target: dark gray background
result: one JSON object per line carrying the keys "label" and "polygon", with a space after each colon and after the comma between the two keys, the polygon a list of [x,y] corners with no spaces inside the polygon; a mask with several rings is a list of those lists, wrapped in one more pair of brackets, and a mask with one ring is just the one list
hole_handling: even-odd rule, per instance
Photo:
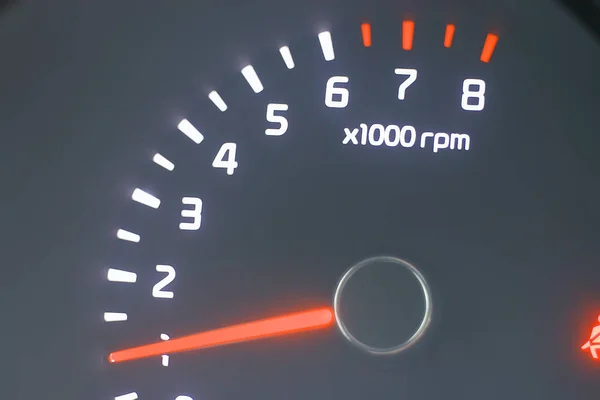
{"label": "dark gray background", "polygon": [[[528,298],[548,314],[530,316],[544,321],[537,332],[532,322],[524,332],[505,331],[492,343],[503,377],[490,360],[485,368],[473,364],[477,354],[466,355],[451,350],[456,343],[469,347],[459,320],[452,329],[454,341],[437,337],[435,354],[443,353],[438,369],[424,363],[416,368],[423,374],[432,369],[431,381],[403,382],[410,397],[431,400],[452,395],[466,399],[518,398],[553,399],[565,398],[592,399],[598,395],[600,370],[570,347],[515,359],[510,349],[529,350],[521,338],[533,341],[559,320],[573,326],[555,334],[575,348],[600,308],[597,260],[598,218],[597,160],[600,52],[594,40],[556,5],[548,1],[459,2],[258,1],[240,5],[236,2],[156,1],[106,2],[24,2],[6,12],[0,23],[1,74],[0,113],[2,184],[2,258],[1,301],[3,361],[0,371],[0,396],[9,399],[55,399],[104,398],[114,392],[99,360],[108,344],[100,342],[97,319],[103,304],[102,273],[113,245],[108,241],[130,188],[137,183],[141,162],[179,118],[193,113],[195,101],[265,48],[276,49],[279,39],[317,33],[321,28],[382,14],[405,15],[447,17],[483,30],[496,29],[512,48],[496,60],[506,69],[498,80],[505,88],[516,82],[538,92],[525,98],[501,101],[492,121],[515,134],[524,132],[533,134],[514,155],[531,169],[521,169],[499,155],[494,170],[510,170],[512,179],[523,175],[522,192],[507,193],[515,202],[504,219],[507,223],[483,238],[489,246],[480,252],[493,251],[535,268],[525,273],[527,283],[546,278],[559,298],[567,298],[563,309],[545,309],[547,291],[540,298],[527,291],[513,293],[516,299]],[[529,236],[523,232],[520,197],[524,204],[540,204]],[[222,394],[215,390],[207,398],[264,397],[264,393]],[[480,272],[488,284],[514,278]],[[416,246],[412,256],[426,264],[427,251]],[[392,365],[373,369],[385,377]],[[380,398],[383,391],[364,391]],[[488,182],[488,190],[502,183]],[[534,107],[530,98],[540,98]],[[228,371],[225,361],[219,371]]]}

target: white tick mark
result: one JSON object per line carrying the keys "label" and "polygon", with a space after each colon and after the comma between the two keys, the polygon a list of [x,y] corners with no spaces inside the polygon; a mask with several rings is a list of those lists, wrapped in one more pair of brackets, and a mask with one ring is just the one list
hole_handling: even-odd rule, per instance
{"label": "white tick mark", "polygon": [[203,135],[186,119],[182,119],[177,126],[177,128],[189,138],[197,144],[201,143],[204,139]]}
{"label": "white tick mark", "polygon": [[256,72],[252,66],[248,65],[241,70],[241,72],[255,93],[260,93],[264,89],[262,84]]}
{"label": "white tick mark", "polygon": [[169,171],[173,171],[174,167],[174,164],[166,158],[157,152],[153,157],[153,162]]}
{"label": "white tick mark", "polygon": [[105,312],[104,315],[104,320],[107,322],[111,322],[126,321],[127,319],[127,315],[126,313],[112,312]]}
{"label": "white tick mark", "polygon": [[141,189],[137,188],[132,192],[132,200],[152,208],[157,209],[160,205],[161,201],[156,197],[148,193]]}
{"label": "white tick mark", "polygon": [[211,91],[208,96],[211,101],[219,108],[219,110],[223,112],[227,110],[227,106],[223,99],[221,97],[216,91]]}
{"label": "white tick mark", "polygon": [[134,242],[136,243],[140,241],[140,237],[139,235],[129,231],[123,229],[119,229],[117,232],[117,238],[127,241]]}
{"label": "white tick mark", "polygon": [[[162,364],[164,367],[168,367],[169,363],[169,356],[167,355],[163,355],[161,356]],[[161,340],[166,341],[167,341],[171,338],[168,335],[163,333],[163,334],[160,335]]]}
{"label": "white tick mark", "polygon": [[107,279],[112,282],[135,283],[137,279],[137,274],[132,272],[117,269],[109,268],[107,275]]}
{"label": "white tick mark", "polygon": [[134,400],[138,399],[138,397],[137,393],[133,392],[130,393],[118,396],[115,397],[115,400]]}
{"label": "white tick mark", "polygon": [[288,46],[284,46],[279,49],[279,50],[282,57],[288,69],[293,69],[295,65],[294,61],[291,54],[290,50]]}
{"label": "white tick mark", "polygon": [[326,61],[330,61],[335,58],[331,36],[330,31],[326,31],[319,33],[318,37],[320,42],[323,54]]}

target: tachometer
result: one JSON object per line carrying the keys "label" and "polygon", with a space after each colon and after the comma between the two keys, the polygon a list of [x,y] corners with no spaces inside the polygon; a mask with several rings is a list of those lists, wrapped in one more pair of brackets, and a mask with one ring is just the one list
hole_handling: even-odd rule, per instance
{"label": "tachometer", "polygon": [[[188,400],[250,398],[284,399],[388,399],[497,398],[529,398],[553,386],[558,394],[576,384],[558,385],[560,367],[538,361],[571,354],[573,362],[590,362],[579,349],[597,351],[596,337],[573,328],[568,336],[556,334],[581,307],[563,300],[573,294],[559,285],[563,277],[566,253],[556,245],[562,239],[548,215],[574,201],[568,197],[569,182],[560,177],[561,141],[577,132],[560,131],[555,111],[569,103],[555,91],[565,76],[552,76],[553,87],[538,87],[536,78],[518,71],[518,39],[504,40],[502,31],[465,21],[405,17],[349,21],[282,40],[278,46],[266,47],[228,73],[224,72],[155,142],[126,196],[103,277],[106,281],[103,302],[104,395],[115,400]],[[591,282],[600,283],[597,270],[591,264],[576,271]],[[598,310],[586,310],[586,324],[594,323]],[[597,382],[584,384],[599,390]]]}

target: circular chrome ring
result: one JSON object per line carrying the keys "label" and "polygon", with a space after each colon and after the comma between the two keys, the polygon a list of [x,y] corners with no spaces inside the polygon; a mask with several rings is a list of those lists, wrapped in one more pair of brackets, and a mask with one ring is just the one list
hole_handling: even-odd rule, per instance
{"label": "circular chrome ring", "polygon": [[[389,355],[396,354],[414,345],[424,334],[431,321],[432,309],[432,295],[429,287],[424,277],[417,268],[405,261],[398,258],[387,256],[378,256],[363,260],[346,271],[338,283],[334,295],[334,312],[337,325],[344,336],[348,341],[362,350],[375,355]],[[379,261],[384,262],[390,262],[401,265],[409,270],[417,279],[422,289],[425,302],[425,309],[423,318],[418,328],[412,336],[404,342],[398,345],[384,348],[374,347],[361,342],[350,333],[339,313],[340,301],[343,290],[345,286],[351,277],[362,268]]]}

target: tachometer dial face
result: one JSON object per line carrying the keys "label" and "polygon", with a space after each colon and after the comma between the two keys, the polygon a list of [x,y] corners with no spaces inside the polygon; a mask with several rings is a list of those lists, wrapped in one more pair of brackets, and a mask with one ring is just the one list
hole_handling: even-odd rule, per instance
{"label": "tachometer dial face", "polygon": [[[598,124],[585,84],[599,89],[598,76],[563,68],[554,59],[529,61],[529,48],[510,27],[488,24],[483,20],[403,15],[388,17],[380,10],[383,17],[342,21],[276,38],[277,45],[259,45],[238,64],[223,65],[210,87],[199,88],[187,109],[176,111],[170,128],[155,134],[117,209],[110,253],[105,258],[101,321],[103,397],[117,400],[292,399],[415,399],[565,398],[579,392],[584,399],[598,392],[597,335],[588,336],[600,312],[600,277],[597,263],[584,262],[593,246],[584,218],[597,216],[591,189],[568,176],[585,174],[593,159],[588,135]],[[590,40],[588,51],[598,65],[598,48]]]}

